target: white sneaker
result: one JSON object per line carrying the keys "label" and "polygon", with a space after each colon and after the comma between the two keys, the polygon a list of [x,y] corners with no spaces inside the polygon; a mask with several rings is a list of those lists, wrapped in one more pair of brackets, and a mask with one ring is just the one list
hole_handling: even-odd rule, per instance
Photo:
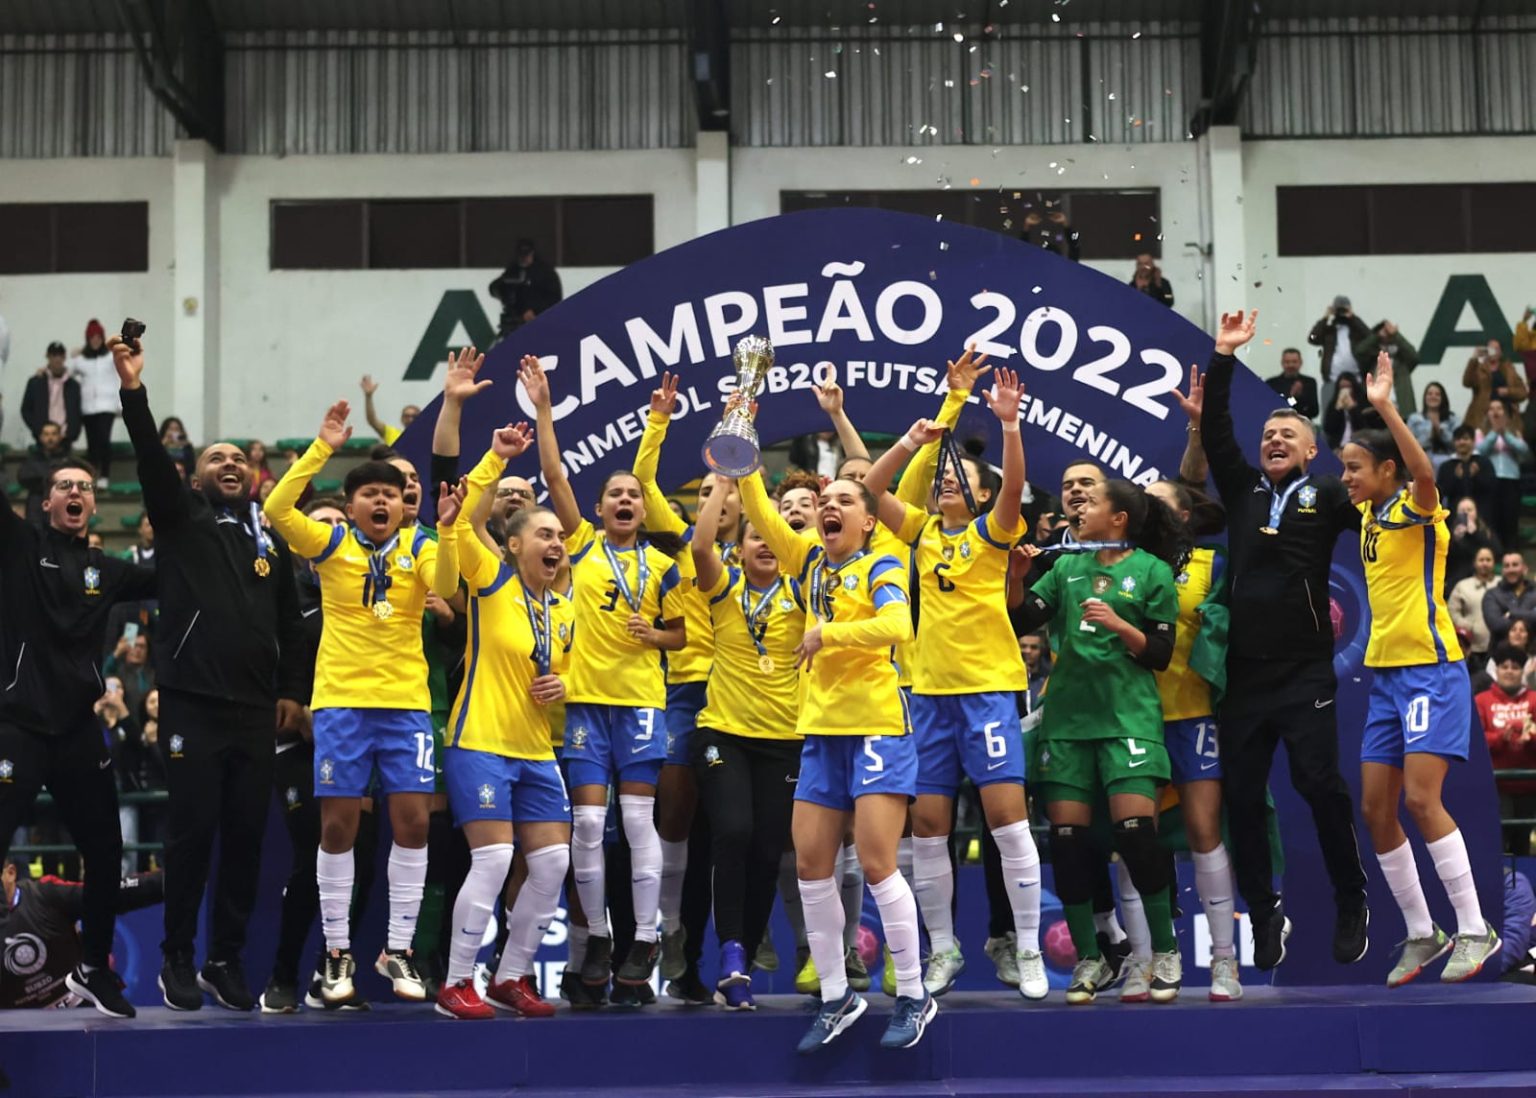
{"label": "white sneaker", "polygon": [[924,986],[929,994],[936,997],[944,995],[952,988],[958,975],[964,970],[965,962],[958,946],[943,953],[935,953],[930,956],[927,968],[923,980]]}
{"label": "white sneaker", "polygon": [[1182,979],[1182,965],[1180,953],[1176,951],[1154,953],[1152,964],[1152,978],[1150,986],[1150,994],[1152,1001],[1159,1003],[1173,1002],[1178,996]]}
{"label": "white sneaker", "polygon": [[1024,998],[1033,1001],[1041,1001],[1047,997],[1049,990],[1049,981],[1043,956],[1039,951],[1020,951],[1016,956],[1016,965],[1019,976],[1018,989]]}
{"label": "white sneaker", "polygon": [[996,968],[998,980],[1007,986],[1018,987],[1020,976],[1016,958],[1016,933],[1010,932],[1000,937],[990,937],[986,940],[984,951],[993,962]]}
{"label": "white sneaker", "polygon": [[1239,978],[1239,964],[1236,958],[1213,958],[1211,968],[1211,980],[1209,994],[1210,1001],[1219,1002],[1237,1001],[1243,997],[1243,990]]}
{"label": "white sneaker", "polygon": [[1121,973],[1123,981],[1119,997],[1121,1002],[1134,1003],[1146,1002],[1150,999],[1152,974],[1152,959],[1131,954],[1123,963]]}

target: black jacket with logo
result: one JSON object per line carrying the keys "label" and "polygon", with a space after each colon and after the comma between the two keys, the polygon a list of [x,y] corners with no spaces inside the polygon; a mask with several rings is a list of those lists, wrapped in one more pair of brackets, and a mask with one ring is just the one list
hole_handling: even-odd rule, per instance
{"label": "black jacket with logo", "polygon": [[0,643],[1,721],[43,734],[61,735],[99,726],[92,707],[105,691],[99,665],[111,608],[115,603],[153,597],[155,570],[136,566],[89,547],[87,540],[18,519],[9,507],[0,507]]}

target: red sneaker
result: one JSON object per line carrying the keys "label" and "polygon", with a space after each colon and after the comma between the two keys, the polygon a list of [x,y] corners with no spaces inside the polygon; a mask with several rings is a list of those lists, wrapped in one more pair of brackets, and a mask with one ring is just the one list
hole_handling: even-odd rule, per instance
{"label": "red sneaker", "polygon": [[492,982],[488,990],[487,997],[493,1007],[516,1013],[525,1017],[553,1017],[556,1012],[555,1006],[541,997],[531,976],[525,975],[519,979],[499,982]]}
{"label": "red sneaker", "polygon": [[495,1012],[478,993],[472,980],[465,979],[451,984],[446,983],[441,987],[435,1006],[437,1012],[449,1017],[468,1020],[487,1020],[494,1017]]}

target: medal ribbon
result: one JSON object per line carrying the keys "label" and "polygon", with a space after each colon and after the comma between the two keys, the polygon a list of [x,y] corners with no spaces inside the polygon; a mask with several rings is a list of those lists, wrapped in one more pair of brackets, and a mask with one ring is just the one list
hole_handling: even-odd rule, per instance
{"label": "medal ribbon", "polygon": [[841,569],[869,554],[869,549],[861,549],[837,567],[830,566],[824,551],[811,578],[811,605],[818,620],[828,621],[832,619],[831,591],[836,586]]}
{"label": "medal ribbon", "polygon": [[1271,483],[1269,490],[1271,496],[1268,529],[1278,531],[1284,511],[1291,498],[1301,486],[1309,482],[1310,476],[1301,476],[1285,490],[1283,494],[1277,491]]}
{"label": "medal ribbon", "polygon": [[263,531],[260,520],[260,505],[252,500],[249,506],[248,517],[240,520],[232,508],[223,508],[223,512],[233,518],[237,518],[242,526],[251,536],[255,544],[257,560],[265,561],[273,545],[270,539]]}
{"label": "medal ribbon", "polygon": [[1055,546],[1041,546],[1041,555],[1054,554],[1088,553],[1104,550],[1113,550],[1130,549],[1134,547],[1132,542],[1124,540],[1063,541]]}
{"label": "medal ribbon", "polygon": [[756,626],[774,597],[783,585],[783,580],[780,576],[762,595],[754,608],[750,606],[751,589],[743,574],[743,580],[740,604],[746,619],[748,634],[755,646],[760,657],[767,655],[766,648],[757,638]]}
{"label": "medal ribbon", "polygon": [[398,530],[382,547],[376,547],[362,533],[357,527],[353,526],[351,530],[353,538],[369,553],[369,585],[365,593],[364,604],[371,605],[386,603],[389,589],[392,584],[392,578],[389,573],[388,555],[398,546],[400,539]]}
{"label": "medal ribbon", "polygon": [[637,563],[637,581],[634,590],[630,587],[625,569],[617,553],[605,537],[602,542],[604,553],[612,571],[615,582],[622,596],[636,614],[640,612],[649,574],[646,547],[638,543],[635,548]]}
{"label": "medal ribbon", "polygon": [[958,484],[969,511],[974,516],[977,512],[977,508],[962,461],[960,450],[951,430],[945,429],[939,444],[939,453],[933,487],[933,496],[937,499],[947,467],[952,463]]}
{"label": "medal ribbon", "polygon": [[[550,674],[551,658],[551,628],[550,613],[551,597],[547,589],[539,600],[534,599],[526,584],[520,577],[519,581],[523,588],[524,604],[534,642],[533,650],[531,656],[540,677]],[[536,600],[539,606],[538,612],[534,611]]]}

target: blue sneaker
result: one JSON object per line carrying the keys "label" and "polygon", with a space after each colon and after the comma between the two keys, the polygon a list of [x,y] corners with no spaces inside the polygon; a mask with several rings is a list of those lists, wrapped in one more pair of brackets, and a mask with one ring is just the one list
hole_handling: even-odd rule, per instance
{"label": "blue sneaker", "polygon": [[921,1039],[929,1022],[937,1015],[938,1007],[935,998],[926,992],[921,1000],[906,996],[898,996],[894,1013],[886,1031],[880,1042],[881,1047],[887,1049],[905,1049],[916,1045]]}
{"label": "blue sneaker", "polygon": [[748,1011],[755,1010],[756,1005],[750,989],[750,984],[726,984],[722,983],[714,994],[714,1002],[725,1009],[735,1011]]}
{"label": "blue sneaker", "polygon": [[867,1009],[868,1003],[854,991],[850,990],[838,1001],[823,1003],[810,1029],[798,1044],[797,1051],[804,1055],[818,1052],[852,1026]]}
{"label": "blue sneaker", "polygon": [[722,990],[732,987],[750,985],[751,979],[744,948],[739,941],[729,940],[721,946],[720,977],[717,982],[717,989]]}

